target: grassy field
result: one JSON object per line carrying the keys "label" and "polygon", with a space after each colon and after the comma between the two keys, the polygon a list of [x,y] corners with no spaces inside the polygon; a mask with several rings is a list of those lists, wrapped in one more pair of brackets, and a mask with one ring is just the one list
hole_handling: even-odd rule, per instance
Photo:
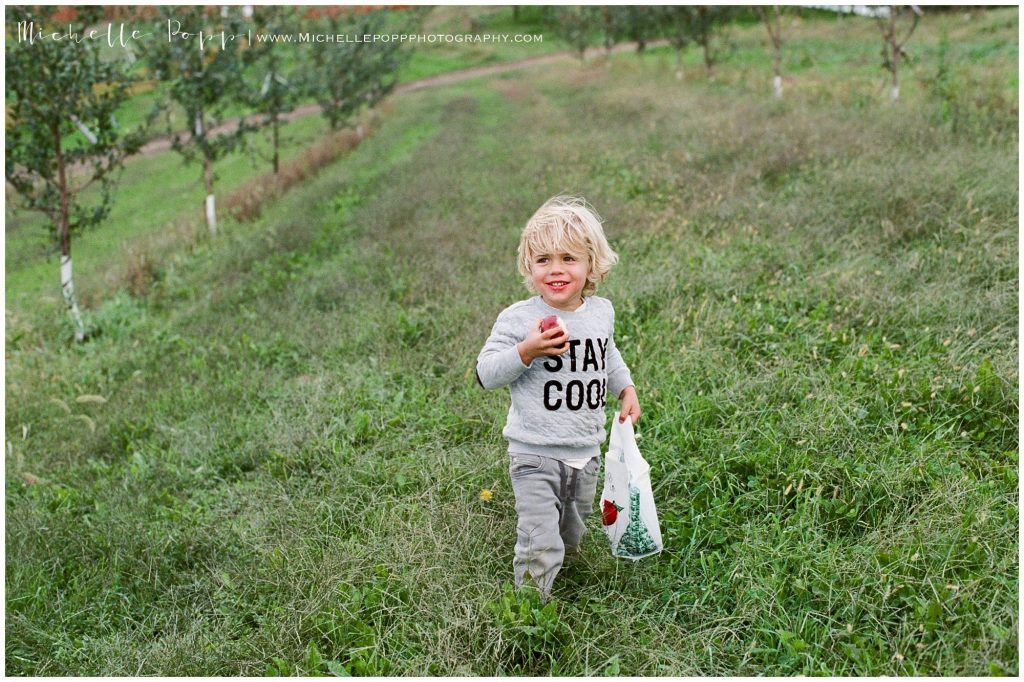
{"label": "grassy field", "polygon": [[[921,59],[906,74],[903,102],[890,106],[878,64],[857,64],[855,54],[877,55],[871,23],[817,21],[793,26],[786,100],[772,101],[759,27],[738,28],[711,84],[691,51],[678,82],[671,50],[554,66],[401,95],[361,146],[273,204],[253,223],[224,222],[221,236],[168,246],[143,295],[106,294],[126,252],[176,221],[200,222],[198,172],[169,155],[117,194],[123,218],[75,242],[75,262],[96,336],[77,346],[56,285],[56,265],[20,227],[7,235],[6,672],[13,675],[509,674],[630,675],[1012,675],[1018,673],[1018,267],[1017,8],[929,19],[913,38]],[[595,515],[583,557],[560,573],[548,608],[510,590],[515,517],[501,432],[509,394],[479,389],[472,365],[498,311],[526,295],[513,264],[518,232],[535,207],[560,190],[582,193],[599,209],[621,261],[599,293],[617,304],[616,342],[631,368],[642,407],[640,448],[650,463],[666,549],[635,564],[611,558]],[[935,81],[944,23],[951,72]],[[227,184],[252,177],[240,159]],[[828,40],[853,66],[828,57]]]}

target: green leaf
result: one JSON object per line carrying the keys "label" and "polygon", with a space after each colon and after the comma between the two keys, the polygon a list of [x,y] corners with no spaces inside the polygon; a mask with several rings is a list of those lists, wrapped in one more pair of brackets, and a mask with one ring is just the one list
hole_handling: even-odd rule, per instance
{"label": "green leaf", "polygon": [[327,660],[325,663],[330,673],[335,676],[348,677],[351,675],[347,668],[341,662],[334,660]]}
{"label": "green leaf", "polygon": [[305,671],[310,674],[317,673],[320,671],[322,660],[315,642],[310,642],[307,648],[307,657]]}

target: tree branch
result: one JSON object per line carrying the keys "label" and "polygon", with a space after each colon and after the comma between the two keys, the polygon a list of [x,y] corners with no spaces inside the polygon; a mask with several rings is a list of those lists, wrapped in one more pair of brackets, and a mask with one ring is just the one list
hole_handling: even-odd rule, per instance
{"label": "tree branch", "polygon": [[901,42],[895,43],[896,47],[901,50],[911,36],[919,22],[922,13],[919,7],[915,5],[909,5],[910,9],[912,10],[913,22],[906,35]]}

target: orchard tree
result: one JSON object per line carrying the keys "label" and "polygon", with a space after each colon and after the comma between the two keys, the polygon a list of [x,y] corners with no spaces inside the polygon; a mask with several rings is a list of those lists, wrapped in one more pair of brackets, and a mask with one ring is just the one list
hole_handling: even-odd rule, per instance
{"label": "orchard tree", "polygon": [[[876,8],[873,14],[879,26],[883,39],[882,55],[883,59],[883,67],[887,69],[891,75],[890,99],[894,102],[899,99],[899,84],[898,73],[901,60],[907,60],[908,56],[903,47],[910,38],[923,15],[921,9],[916,5],[903,6],[891,5],[886,13],[878,11],[886,8]],[[899,38],[899,24],[909,21],[910,25],[902,39]]]}
{"label": "orchard tree", "polygon": [[[280,127],[284,123],[282,115],[293,110],[304,94],[291,73],[285,73],[281,51],[283,44],[270,40],[249,46],[253,53],[251,59],[257,66],[257,73],[264,74],[259,90],[255,92],[251,103],[254,110],[265,117],[263,123],[271,128],[272,144],[272,164],[275,175],[279,172]],[[298,23],[298,9],[294,6],[260,6],[256,12],[257,26],[261,33],[273,35],[292,33]]]}
{"label": "orchard tree", "polygon": [[[304,84],[306,91],[315,97],[332,130],[341,129],[363,106],[372,107],[387,95],[397,83],[397,71],[408,55],[397,41],[376,41],[372,42],[342,42],[323,46],[314,50],[312,68]],[[425,13],[419,8],[396,10],[403,13],[397,16],[400,27],[387,26],[388,14],[380,10],[361,12],[352,9],[342,12],[327,13],[326,31],[331,34],[369,35],[374,34],[409,33],[419,26]]]}
{"label": "orchard tree", "polygon": [[773,50],[773,91],[776,98],[781,99],[782,95],[781,59],[783,41],[782,36],[782,10],[778,4],[770,7],[756,6],[755,8],[766,28]]}
{"label": "orchard tree", "polygon": [[[585,61],[586,49],[593,43],[596,33],[604,20],[600,7],[591,6],[558,6],[553,8],[555,32],[572,47],[581,61]],[[622,8],[616,8],[612,11],[617,11]]]}
{"label": "orchard tree", "polygon": [[706,70],[709,78],[713,78],[713,66],[715,62],[715,55],[712,43],[716,33],[733,18],[737,11],[736,7],[730,6],[702,6],[695,6],[691,24],[693,40],[701,46]]}
{"label": "orchard tree", "polygon": [[618,8],[622,14],[622,37],[626,40],[636,43],[638,53],[642,54],[645,50],[648,42],[657,38],[659,33],[658,14],[654,7],[629,5]]}
{"label": "orchard tree", "polygon": [[[101,20],[103,7],[79,7],[73,19],[54,26],[53,14],[57,7],[8,7],[8,38],[5,48],[5,68],[7,103],[5,159],[5,177],[23,201],[20,207],[46,214],[60,250],[60,279],[63,298],[75,325],[75,341],[82,342],[86,331],[74,294],[71,247],[72,236],[87,228],[98,226],[108,217],[115,178],[125,157],[139,150],[157,111],[152,111],[144,124],[128,135],[120,131],[114,113],[130,95],[130,87],[136,80],[126,63],[102,60],[99,48],[100,41],[83,38],[86,29]],[[50,34],[65,27],[81,39],[54,40]],[[99,195],[85,202],[82,192],[95,183]],[[28,41],[27,37],[41,31],[47,36]]]}
{"label": "orchard tree", "polygon": [[662,34],[667,38],[675,50],[676,56],[676,79],[681,81],[683,77],[682,64],[683,52],[694,37],[694,24],[696,9],[691,6],[676,6],[658,6],[653,8],[657,13]]}
{"label": "orchard tree", "polygon": [[205,208],[208,228],[211,234],[216,234],[216,217],[213,164],[240,145],[246,135],[259,127],[243,117],[232,131],[218,134],[212,130],[222,122],[231,106],[250,99],[243,76],[244,67],[256,56],[256,52],[247,48],[247,27],[239,13],[228,12],[228,16],[207,15],[201,6],[161,6],[156,29],[158,38],[146,43],[146,57],[151,71],[158,80],[169,82],[169,98],[184,110],[190,130],[186,138],[179,132],[173,134],[172,146],[188,163],[201,158],[206,192]]}
{"label": "orchard tree", "polygon": [[607,6],[601,7],[601,18],[603,37],[603,45],[605,49],[606,56],[610,56],[612,49],[618,40],[618,28],[617,24],[619,20],[620,8]]}

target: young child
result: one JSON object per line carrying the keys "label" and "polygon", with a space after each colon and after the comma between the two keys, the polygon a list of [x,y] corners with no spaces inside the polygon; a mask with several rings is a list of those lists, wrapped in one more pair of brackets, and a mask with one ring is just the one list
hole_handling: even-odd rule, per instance
{"label": "young child", "polygon": [[[578,197],[556,196],[539,208],[523,229],[518,249],[518,269],[528,290],[538,295],[505,308],[499,315],[477,361],[477,380],[486,390],[511,385],[511,404],[503,434],[509,442],[510,473],[518,518],[513,564],[516,586],[521,588],[528,572],[545,602],[549,599],[553,582],[566,554],[576,553],[585,530],[585,520],[592,511],[598,477],[600,446],[606,439],[606,393],[617,396],[621,405],[619,420],[639,419],[640,409],[629,371],[613,341],[614,310],[610,301],[593,294],[619,258],[607,242],[599,217]],[[554,314],[565,324],[541,332],[540,321]]]}

